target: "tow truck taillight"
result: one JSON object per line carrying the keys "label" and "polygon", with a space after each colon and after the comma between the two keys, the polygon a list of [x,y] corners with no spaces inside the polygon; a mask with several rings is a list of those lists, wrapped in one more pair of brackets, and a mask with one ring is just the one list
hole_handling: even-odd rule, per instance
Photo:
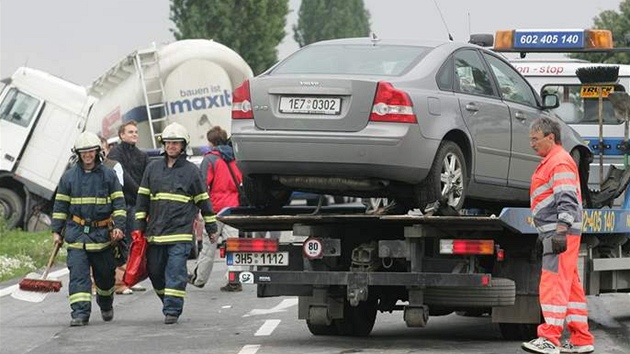
{"label": "tow truck taillight", "polygon": [[495,249],[493,240],[456,240],[442,239],[440,242],[440,254],[469,255],[493,255]]}
{"label": "tow truck taillight", "polygon": [[277,252],[279,243],[277,239],[249,238],[228,238],[226,241],[226,252]]}
{"label": "tow truck taillight", "polygon": [[245,80],[242,85],[235,89],[233,93],[232,112],[232,119],[253,119],[253,113],[252,109],[251,100],[249,80]]}
{"label": "tow truck taillight", "polygon": [[411,100],[406,92],[394,88],[391,83],[382,81],[378,83],[378,84],[369,121],[388,122],[413,123],[417,123],[417,119],[413,111],[413,105]]}

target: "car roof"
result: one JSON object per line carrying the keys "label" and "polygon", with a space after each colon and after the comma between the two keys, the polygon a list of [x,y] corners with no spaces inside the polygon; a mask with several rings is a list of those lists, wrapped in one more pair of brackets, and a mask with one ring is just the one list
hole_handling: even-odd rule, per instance
{"label": "car roof", "polygon": [[444,40],[434,40],[391,38],[386,38],[374,40],[368,37],[359,37],[355,38],[348,38],[328,40],[313,43],[308,46],[331,45],[336,45],[353,44],[362,45],[406,45],[427,47],[432,48],[436,48],[442,46],[458,48],[459,47],[481,48],[479,46],[467,43]]}

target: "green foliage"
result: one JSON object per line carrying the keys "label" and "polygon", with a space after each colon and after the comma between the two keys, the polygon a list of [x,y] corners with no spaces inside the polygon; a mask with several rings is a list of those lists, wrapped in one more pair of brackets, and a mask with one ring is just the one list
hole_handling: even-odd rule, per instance
{"label": "green foliage", "polygon": [[[0,281],[26,276],[27,273],[46,266],[53,248],[52,236],[50,231],[46,231],[33,233],[17,230],[12,230],[8,231],[2,226],[4,223],[3,219],[0,223]],[[65,262],[66,258],[66,251],[62,249],[56,259],[57,262]]]}
{"label": "green foliage", "polygon": [[311,43],[323,40],[331,39],[357,37],[365,37],[369,35],[370,31],[369,12],[365,9],[363,0],[310,0],[301,2],[297,25],[293,25],[294,37],[295,41],[302,47]]}
{"label": "green foliage", "polygon": [[255,74],[259,74],[277,62],[277,47],[286,35],[284,30],[288,9],[288,0],[171,0],[171,19],[177,28],[171,30],[177,40],[199,38],[212,39],[231,48],[241,55],[250,66]]}
{"label": "green foliage", "polygon": [[[593,29],[606,29],[612,31],[614,43],[615,47],[629,47],[630,45],[625,42],[625,35],[630,34],[630,0],[623,0],[619,6],[619,12],[611,10],[604,11],[593,19],[594,23]],[[601,62],[620,64],[630,64],[630,53],[618,53],[612,56],[600,53],[585,54],[579,53],[570,54],[570,58],[583,59],[592,62]]]}

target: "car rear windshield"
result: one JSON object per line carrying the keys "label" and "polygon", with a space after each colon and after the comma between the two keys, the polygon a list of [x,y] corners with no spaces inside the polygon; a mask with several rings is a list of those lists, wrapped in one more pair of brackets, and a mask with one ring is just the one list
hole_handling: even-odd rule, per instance
{"label": "car rear windshield", "polygon": [[316,74],[371,75],[399,76],[420,60],[432,49],[428,47],[393,45],[318,45],[305,48],[297,52],[278,65],[273,71],[274,74]]}

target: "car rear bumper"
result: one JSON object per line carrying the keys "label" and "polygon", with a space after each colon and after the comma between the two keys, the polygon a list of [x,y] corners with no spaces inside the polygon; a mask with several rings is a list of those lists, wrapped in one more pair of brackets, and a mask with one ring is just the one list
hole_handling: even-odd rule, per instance
{"label": "car rear bumper", "polygon": [[421,138],[416,128],[401,124],[375,124],[359,132],[333,133],[329,132],[261,131],[245,126],[237,127],[233,126],[233,142],[238,163],[243,173],[248,175],[255,174],[273,175],[346,177],[372,179],[380,179],[415,184],[421,182],[426,176],[433,160],[440,141]]}

